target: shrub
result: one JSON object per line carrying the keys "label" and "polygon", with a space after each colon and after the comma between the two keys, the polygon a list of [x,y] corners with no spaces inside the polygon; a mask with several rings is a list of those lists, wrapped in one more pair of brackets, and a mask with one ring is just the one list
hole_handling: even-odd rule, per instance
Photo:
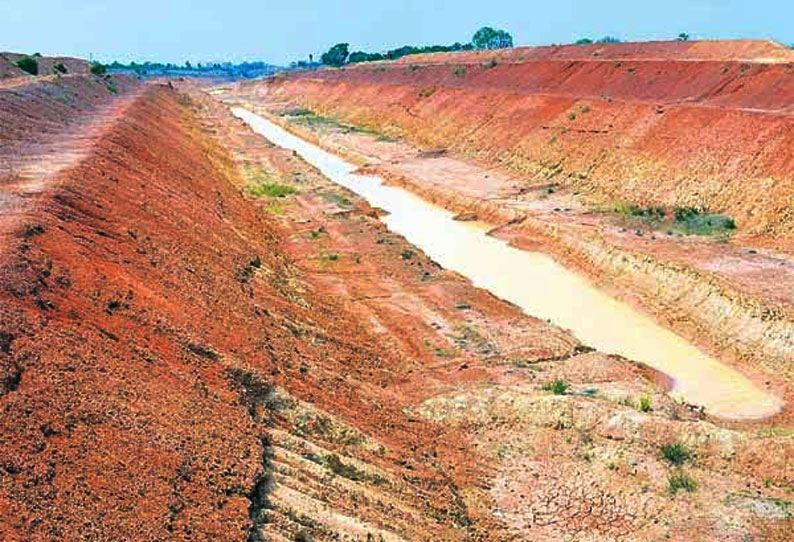
{"label": "shrub", "polygon": [[593,40],[589,38],[581,38],[577,40],[576,40],[575,44],[578,45],[583,45],[592,44]]}
{"label": "shrub", "polygon": [[485,66],[486,69],[491,69],[497,66],[498,64],[497,60],[495,59],[491,59]]}
{"label": "shrub", "polygon": [[613,36],[604,36],[598,40],[598,43],[619,43],[622,41],[618,38]]}
{"label": "shrub", "polygon": [[266,196],[274,198],[283,198],[290,195],[296,194],[298,191],[293,187],[286,185],[282,185],[275,183],[263,183],[257,185],[249,186],[248,193],[253,197],[261,197]]}
{"label": "shrub", "polygon": [[97,76],[104,76],[107,72],[107,68],[104,64],[97,62],[91,63],[90,73]]}
{"label": "shrub", "polygon": [[642,395],[639,400],[638,407],[639,412],[651,412],[652,408],[651,398],[647,395]]}
{"label": "shrub", "polygon": [[53,67],[53,71],[56,72],[63,74],[66,74],[68,71],[66,67],[62,62],[57,62]]}
{"label": "shrub", "polygon": [[464,77],[466,74],[466,68],[461,66],[454,68],[453,74],[458,77]]}
{"label": "shrub", "polygon": [[16,66],[27,73],[34,76],[38,75],[39,71],[39,66],[38,61],[34,58],[30,56],[19,59],[15,64]]}
{"label": "shrub", "polygon": [[690,37],[691,36],[687,33],[683,32],[677,36],[678,41],[688,41]]}
{"label": "shrub", "polygon": [[570,386],[563,380],[555,380],[544,385],[543,389],[547,391],[551,391],[554,395],[565,395],[569,389]]}
{"label": "shrub", "polygon": [[671,474],[668,478],[668,487],[671,494],[675,495],[680,489],[690,493],[696,491],[698,487],[697,481],[685,472],[680,470]]}
{"label": "shrub", "polygon": [[682,465],[691,458],[691,452],[681,443],[664,444],[661,448],[662,457],[672,465],[680,466]]}

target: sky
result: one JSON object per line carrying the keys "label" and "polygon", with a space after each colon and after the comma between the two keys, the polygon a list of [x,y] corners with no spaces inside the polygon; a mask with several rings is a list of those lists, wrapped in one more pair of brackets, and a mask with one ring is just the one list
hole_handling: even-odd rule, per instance
{"label": "sky", "polygon": [[790,0],[668,0],[662,2],[593,0],[391,0],[387,1],[369,0],[145,0],[123,1],[77,0],[0,0],[0,50],[72,56],[108,61],[210,62],[263,60],[280,65],[318,55],[336,42],[349,42],[352,50],[381,51],[407,44],[420,45],[467,42],[479,27],[487,25],[509,30],[518,46],[571,42],[581,37],[617,36],[625,41],[671,39],[685,31],[694,38],[771,38],[789,44],[794,43],[794,2]]}

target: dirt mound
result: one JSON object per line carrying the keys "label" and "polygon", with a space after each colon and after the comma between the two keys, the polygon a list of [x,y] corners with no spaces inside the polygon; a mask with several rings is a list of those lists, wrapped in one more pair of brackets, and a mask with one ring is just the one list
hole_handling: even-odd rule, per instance
{"label": "dirt mound", "polygon": [[700,40],[698,41],[675,41],[612,43],[597,43],[581,45],[558,45],[535,47],[521,47],[503,50],[456,53],[438,53],[423,55],[414,55],[403,57],[397,61],[403,64],[432,63],[481,62],[494,59],[507,62],[518,62],[536,60],[664,60],[756,61],[764,62],[777,61],[794,61],[794,52],[783,45],[769,40]]}
{"label": "dirt mound", "polygon": [[[768,42],[695,42],[691,43],[601,45],[613,51],[616,59],[557,59],[550,48],[534,51],[536,59],[485,62],[480,53],[449,54],[442,63],[387,63],[287,75],[260,84],[260,91],[339,119],[390,135],[400,136],[423,148],[443,148],[513,170],[530,184],[553,182],[590,195],[592,199],[609,205],[621,200],[641,205],[692,206],[732,215],[740,230],[784,237],[794,235],[794,191],[790,181],[794,174],[794,63],[727,60],[691,60],[686,54],[718,58],[764,47],[779,49]],[[685,60],[656,58],[673,57],[680,48]],[[568,46],[561,53],[579,50]],[[492,54],[517,55],[517,51]],[[636,54],[640,58],[618,59]]]}
{"label": "dirt mound", "polygon": [[[64,73],[58,70],[54,70],[56,65],[61,64],[66,69],[65,73],[83,75],[88,74],[90,70],[90,63],[86,60],[70,57],[56,57],[36,56],[39,66],[39,71],[38,75],[43,76]],[[0,79],[24,76],[28,76],[28,74],[16,67],[15,62],[29,55],[17,53],[5,52],[0,54]]]}

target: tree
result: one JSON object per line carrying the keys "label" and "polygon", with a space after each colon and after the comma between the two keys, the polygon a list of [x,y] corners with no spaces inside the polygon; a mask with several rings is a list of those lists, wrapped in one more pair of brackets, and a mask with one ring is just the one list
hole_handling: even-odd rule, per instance
{"label": "tree", "polygon": [[619,43],[622,41],[618,38],[613,36],[604,36],[597,41],[600,43]]}
{"label": "tree", "polygon": [[332,47],[325,53],[321,57],[321,63],[328,66],[341,67],[345,62],[349,53],[349,43],[338,43]]}
{"label": "tree", "polygon": [[678,41],[688,41],[690,37],[691,36],[687,33],[682,32],[677,36]]}
{"label": "tree", "polygon": [[589,38],[581,38],[577,40],[576,40],[575,44],[580,45],[592,44],[593,42],[593,40]]}
{"label": "tree", "polygon": [[35,58],[31,57],[23,57],[14,64],[19,68],[31,75],[38,75],[39,67],[38,62]]}
{"label": "tree", "polygon": [[472,43],[477,50],[492,50],[513,47],[513,38],[509,33],[503,30],[497,30],[491,27],[486,26],[479,29],[474,35],[472,39]]}

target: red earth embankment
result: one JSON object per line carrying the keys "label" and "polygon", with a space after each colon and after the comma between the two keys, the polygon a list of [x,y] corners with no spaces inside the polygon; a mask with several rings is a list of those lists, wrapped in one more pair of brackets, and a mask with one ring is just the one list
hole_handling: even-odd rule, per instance
{"label": "red earth embankment", "polygon": [[[469,525],[451,478],[440,465],[446,449],[455,450],[455,477],[466,476],[469,460],[456,448],[463,439],[438,426],[407,418],[398,403],[383,399],[399,357],[382,349],[370,331],[358,327],[333,298],[313,293],[297,276],[287,256],[279,248],[279,234],[269,218],[243,198],[232,156],[207,138],[193,114],[193,104],[166,86],[153,86],[133,101],[94,143],[87,156],[50,178],[28,200],[0,254],[0,540],[263,540],[260,530],[276,516],[268,492],[273,483],[271,430],[309,450],[301,452],[348,478],[359,477],[386,496],[352,505],[336,481],[300,500],[335,504],[337,521],[351,523],[337,511],[354,509],[360,531],[394,528],[408,539],[433,539],[448,526]],[[334,454],[344,446],[355,450],[356,468]],[[288,495],[300,494],[307,480],[292,480]],[[289,414],[300,418],[302,441],[286,418]],[[377,469],[378,475],[362,474],[363,464]],[[338,420],[356,420],[354,427]],[[298,401],[312,400],[310,409]]]}
{"label": "red earth embankment", "polygon": [[789,50],[768,41],[597,45],[599,46],[521,49],[503,53],[469,53],[407,57],[396,63],[377,63],[276,77],[261,86],[273,99],[292,101],[318,112],[390,135],[398,135],[421,147],[446,149],[513,170],[532,184],[555,183],[585,193],[595,201],[610,203],[622,201],[643,205],[694,206],[732,215],[742,231],[789,238],[794,231],[794,106],[794,61]]}

